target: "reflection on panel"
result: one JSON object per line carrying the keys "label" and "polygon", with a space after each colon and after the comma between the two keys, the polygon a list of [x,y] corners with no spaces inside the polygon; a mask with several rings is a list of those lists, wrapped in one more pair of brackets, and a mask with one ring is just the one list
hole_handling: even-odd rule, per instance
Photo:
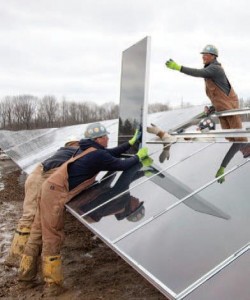
{"label": "reflection on panel", "polygon": [[[122,235],[136,227],[142,222],[147,221],[155,215],[165,211],[168,207],[177,203],[185,197],[194,192],[194,189],[185,184],[176,177],[168,173],[179,164],[178,163],[174,166],[159,174],[151,174],[153,169],[141,169],[137,166],[125,172],[119,177],[115,174],[104,181],[92,190],[84,191],[70,202],[69,206],[80,216],[84,215],[84,219],[90,223],[95,219],[95,225],[93,225],[97,231],[101,230],[103,235],[110,240],[118,239]],[[213,204],[199,194],[195,194],[183,203],[190,209],[198,212],[227,220],[231,217],[215,204]],[[129,210],[132,204],[135,200],[134,198],[138,199],[137,201],[138,205],[144,202],[145,216],[135,224],[127,222],[126,216],[136,208]],[[124,221],[116,225],[117,218],[110,217],[112,210],[115,217],[119,207],[127,211],[122,215],[125,216],[118,221]],[[215,145],[208,145],[209,147],[202,148],[203,150],[194,154],[191,157],[199,155],[208,149],[210,149]],[[96,215],[101,215],[107,217],[102,219]],[[211,176],[205,178],[208,180],[215,178]],[[195,148],[197,144],[189,144]],[[96,192],[97,199],[93,196]],[[196,176],[200,176],[198,171]],[[218,151],[217,147],[215,150]]]}
{"label": "reflection on panel", "polygon": [[[146,128],[147,102],[147,85],[149,48],[150,38],[147,37],[142,40],[123,52],[122,59],[122,67],[120,96],[119,117],[119,138],[118,143],[120,144],[129,139],[134,133],[137,128],[140,128],[144,133]],[[140,146],[141,141],[134,145],[134,152],[135,154]]]}
{"label": "reflection on panel", "polygon": [[[100,227],[104,236],[110,240],[116,239],[135,227],[142,221],[144,222],[153,216],[162,212],[175,203],[195,192],[196,189],[213,180],[217,169],[225,152],[230,148],[230,144],[201,144],[196,143],[185,145],[186,155],[184,155],[183,148],[178,144],[173,144],[173,159],[180,159],[162,171],[162,169],[156,167],[140,168],[140,164],[122,173],[114,174],[96,186],[89,190],[83,192],[72,200],[69,205],[78,215],[83,216],[90,223],[96,222],[95,226],[96,230]],[[230,216],[199,194],[195,194],[183,203],[192,210],[227,220]],[[110,217],[111,213],[116,216],[119,207],[123,207],[126,212],[118,221],[127,220],[125,217],[136,208],[129,211],[130,206],[136,202],[134,198],[138,199],[137,204],[144,202],[144,206],[146,213],[143,219],[138,224],[133,224],[126,222],[121,222],[115,227],[116,218]],[[208,156],[214,157],[213,161],[201,172],[197,162]],[[101,215],[107,217],[102,220],[96,215]],[[154,153],[156,157],[160,153]],[[241,155],[239,160],[243,161]]]}
{"label": "reflection on panel", "polygon": [[[174,292],[178,294],[196,281],[248,242],[250,234],[249,220],[250,216],[250,204],[248,196],[250,192],[249,180],[250,162],[246,164],[227,175],[226,178],[227,186],[220,185],[216,181],[197,195],[218,209],[218,211],[225,213],[230,218],[222,218],[218,216],[201,213],[189,207],[182,203],[168,211],[123,239],[117,242],[117,246],[119,250],[126,253],[131,259],[135,261],[155,277],[162,282],[163,286],[167,287]],[[146,189],[144,193],[149,193]]]}
{"label": "reflection on panel", "polygon": [[[68,205],[80,217],[84,215],[84,219],[91,223],[96,223],[95,228],[102,227],[102,233],[108,240],[113,240],[132,229],[140,223],[148,219],[164,210],[169,206],[178,201],[193,191],[176,178],[168,174],[167,171],[160,173],[158,172],[163,170],[157,166],[143,167],[139,164],[124,172],[115,173],[105,179],[99,184],[83,192],[74,198]],[[182,147],[178,144],[174,144],[172,158],[174,162],[172,165],[165,167],[170,169],[185,160],[211,146],[210,144],[188,144],[184,152]],[[193,209],[212,214],[218,211],[198,196],[194,197],[195,203],[187,202],[187,205]],[[136,224],[128,222],[126,217],[134,211],[142,202],[146,212],[143,219],[137,220]],[[118,215],[119,208],[124,213]],[[159,156],[159,152],[152,156]],[[228,217],[221,213],[221,217]],[[119,224],[115,225],[118,219]]]}
{"label": "reflection on panel", "polygon": [[[101,232],[102,236],[109,240],[113,240],[137,226],[163,209],[176,201],[176,199],[173,195],[169,194],[163,189],[146,178],[147,171],[143,171],[140,163],[132,168],[122,173],[118,179],[116,173],[104,180],[96,187],[83,192],[72,200],[68,205],[71,208],[79,215],[86,215],[82,218],[94,227],[95,231]],[[145,184],[140,184],[129,190],[131,183],[142,179],[147,180]],[[154,190],[153,194],[150,192]]]}
{"label": "reflection on panel", "polygon": [[183,160],[187,159],[191,156],[195,154],[197,152],[201,151],[207,147],[209,147],[213,144],[209,143],[188,143],[184,145],[181,143],[175,143],[173,144],[172,144],[169,150],[168,157],[164,160],[160,160],[161,155],[163,151],[163,146],[158,144],[159,145],[154,145],[150,144],[147,146],[149,150],[150,156],[154,161],[154,165],[157,169],[162,170],[163,170],[172,166],[177,163],[181,162]]}
{"label": "reflection on panel", "polygon": [[250,271],[250,250],[245,252],[238,258],[226,267],[216,274],[209,280],[204,283],[193,292],[189,295],[182,299],[189,300],[212,300],[234,300],[239,299],[244,300],[248,300],[250,291],[249,285]]}
{"label": "reflection on panel", "polygon": [[237,146],[235,150],[235,146],[230,143],[216,143],[198,153],[192,156],[188,159],[177,165],[167,171],[171,181],[175,181],[175,180],[183,185],[183,188],[179,190],[181,197],[187,196],[190,192],[195,190],[199,188],[208,182],[214,179],[222,164],[225,169],[225,171],[245,160],[244,159],[243,155]]}

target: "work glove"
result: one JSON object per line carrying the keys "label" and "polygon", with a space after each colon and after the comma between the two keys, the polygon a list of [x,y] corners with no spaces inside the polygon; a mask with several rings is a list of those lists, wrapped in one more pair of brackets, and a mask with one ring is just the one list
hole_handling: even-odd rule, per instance
{"label": "work glove", "polygon": [[154,124],[152,123],[151,122],[151,127],[147,127],[147,132],[150,133],[154,134],[161,138],[164,136],[165,132]]}
{"label": "work glove", "polygon": [[[218,170],[215,176],[216,178],[222,175],[224,175],[224,172],[225,168],[221,166]],[[223,176],[221,177],[216,181],[221,184],[225,181],[225,177]]]}
{"label": "work glove", "polygon": [[133,137],[128,141],[131,146],[133,146],[141,137],[141,130],[140,132],[138,128],[135,132]]}
{"label": "work glove", "polygon": [[136,154],[139,158],[140,162],[141,161],[148,156],[148,148],[146,147],[144,147],[140,149]]}
{"label": "work glove", "polygon": [[151,123],[151,127],[147,127],[147,131],[148,133],[152,133],[156,135],[161,138],[161,139],[165,141],[166,139],[169,142],[176,142],[177,138],[176,137],[169,134],[168,132],[164,131],[155,125],[156,124]]}
{"label": "work glove", "polygon": [[204,107],[204,111],[206,115],[207,116],[208,116],[214,113],[215,112],[215,108],[212,104],[211,106],[206,106]]}
{"label": "work glove", "polygon": [[152,165],[153,161],[153,159],[148,156],[146,157],[145,158],[141,160],[141,163],[143,167],[150,167]]}
{"label": "work glove", "polygon": [[181,70],[181,66],[179,65],[171,59],[170,59],[165,63],[167,67],[168,68],[174,70],[180,71]]}
{"label": "work glove", "polygon": [[170,156],[170,150],[171,144],[164,144],[164,146],[163,150],[160,155],[159,158],[159,160],[162,164],[166,159],[169,160]]}

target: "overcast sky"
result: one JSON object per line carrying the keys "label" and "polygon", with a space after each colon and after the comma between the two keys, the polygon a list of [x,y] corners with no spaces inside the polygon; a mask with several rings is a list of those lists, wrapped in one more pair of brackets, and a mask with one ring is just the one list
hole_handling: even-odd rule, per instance
{"label": "overcast sky", "polygon": [[0,98],[6,95],[29,94],[40,96],[51,94],[59,98],[64,97],[69,100],[95,101],[100,104],[111,101],[119,104],[122,50],[123,51],[146,36],[151,36],[151,48],[149,102],[168,102],[174,105],[184,101],[198,104],[206,102],[203,79],[193,78],[165,68],[165,62],[169,57],[184,66],[199,68],[203,67],[200,52],[207,43],[215,44],[219,50],[219,60],[223,65],[231,83],[240,97],[250,97],[250,5],[248,0],[220,0],[216,1],[206,0],[95,0],[0,0]]}

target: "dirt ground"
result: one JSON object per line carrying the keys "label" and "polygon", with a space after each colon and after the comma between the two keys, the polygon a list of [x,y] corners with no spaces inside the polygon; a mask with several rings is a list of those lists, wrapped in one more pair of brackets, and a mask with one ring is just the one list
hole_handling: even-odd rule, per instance
{"label": "dirt ground", "polygon": [[[66,239],[62,251],[65,281],[65,292],[61,295],[52,299],[80,299],[89,300],[106,299],[111,300],[116,299],[144,299],[154,300],[166,299],[163,295],[134,270],[70,214],[66,211],[65,226]],[[21,285],[17,280],[17,269],[4,266],[3,262],[9,248],[15,227],[22,211],[22,204],[24,193],[23,187],[25,176],[15,164],[9,160],[0,162],[0,267],[0,298],[5,299],[45,299],[43,292],[43,284],[42,280],[39,276],[33,287]],[[1,190],[2,183],[5,189]]]}

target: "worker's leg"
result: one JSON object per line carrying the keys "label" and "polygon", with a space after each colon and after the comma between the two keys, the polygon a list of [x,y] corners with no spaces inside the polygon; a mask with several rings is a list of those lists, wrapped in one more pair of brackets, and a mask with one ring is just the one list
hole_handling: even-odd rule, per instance
{"label": "worker's leg", "polygon": [[30,281],[35,279],[37,274],[38,260],[38,258],[40,255],[42,244],[41,218],[40,215],[40,207],[41,197],[39,197],[38,200],[38,206],[33,224],[32,225],[30,235],[25,247],[21,262],[20,261],[19,272],[19,280],[22,281]]}
{"label": "worker's leg", "polygon": [[[221,117],[219,118],[222,129],[242,129],[242,123],[241,118],[239,115],[235,115],[233,116]],[[239,137],[235,138],[226,138],[231,142],[246,142],[248,141],[246,137]]]}
{"label": "worker's leg", "polygon": [[64,205],[67,201],[67,193],[64,193],[53,186],[52,186],[47,182],[44,183],[42,192],[41,211],[42,241],[43,239],[42,262],[42,266],[43,276],[46,283],[46,288],[56,294],[62,285],[63,281],[62,262],[60,252],[62,244],[64,240],[64,234],[63,230],[64,224]]}
{"label": "worker's leg", "polygon": [[5,265],[18,267],[27,241],[29,237],[31,228],[35,215],[37,207],[37,199],[41,184],[43,182],[42,177],[42,168],[39,164],[32,173],[28,177],[25,183],[25,196],[23,206],[23,212],[22,216],[19,221],[12,241],[11,248],[5,261]]}

